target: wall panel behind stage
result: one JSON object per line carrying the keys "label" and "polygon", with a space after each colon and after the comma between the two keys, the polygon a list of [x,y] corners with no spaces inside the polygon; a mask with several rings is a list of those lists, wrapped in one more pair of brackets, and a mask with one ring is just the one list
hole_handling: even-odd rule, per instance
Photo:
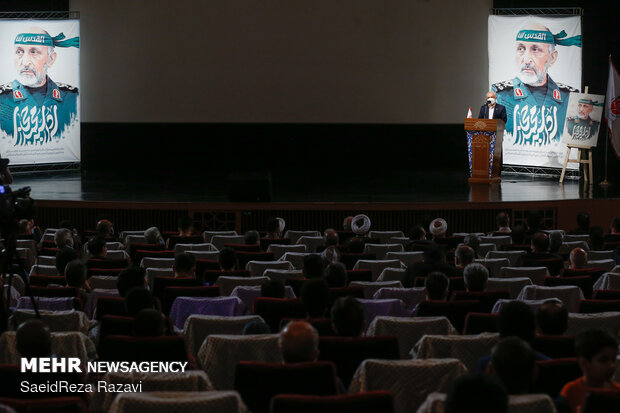
{"label": "wall panel behind stage", "polygon": [[168,122],[391,123],[461,123],[468,107],[480,103],[486,90],[488,76],[487,19],[492,0],[393,0],[382,2],[371,0],[131,0],[81,0],[70,2],[71,10],[80,11],[82,26],[82,121],[87,122]]}

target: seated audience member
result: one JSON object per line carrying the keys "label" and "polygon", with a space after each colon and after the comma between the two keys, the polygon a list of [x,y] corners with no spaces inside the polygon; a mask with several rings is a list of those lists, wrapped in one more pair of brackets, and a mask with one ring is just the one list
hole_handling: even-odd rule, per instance
{"label": "seated audience member", "polygon": [[612,380],[615,373],[617,360],[616,359],[618,352],[618,343],[616,339],[604,330],[592,330],[581,333],[576,337],[575,348],[579,364],[584,376],[566,384],[560,393],[567,401],[573,413],[579,413],[581,408],[590,389],[604,389],[612,391],[620,391],[620,384]]}
{"label": "seated audience member", "polygon": [[352,296],[338,298],[332,306],[331,311],[332,328],[338,336],[357,337],[362,336],[364,332],[364,308],[362,304]]}
{"label": "seated audience member", "polygon": [[39,358],[52,356],[52,349],[51,334],[49,328],[40,320],[36,319],[32,319],[22,323],[18,328],[16,334],[16,348],[22,358]]}
{"label": "seated audience member", "polygon": [[468,246],[474,250],[476,258],[485,258],[480,256],[479,251],[481,241],[480,237],[474,234],[469,234],[464,238],[463,243],[464,245]]}
{"label": "seated audience member", "polygon": [[265,238],[270,239],[281,239],[283,234],[280,228],[280,221],[276,218],[270,218],[267,223],[267,229]]}
{"label": "seated audience member", "polygon": [[587,252],[581,248],[575,248],[570,252],[569,259],[569,269],[574,270],[582,269],[586,267],[587,261]]}
{"label": "seated audience member", "polygon": [[196,260],[194,255],[186,253],[182,253],[175,256],[175,260],[173,266],[174,276],[175,278],[186,277],[196,277]]}
{"label": "seated audience member", "polygon": [[561,232],[557,231],[553,231],[555,232],[552,232],[548,235],[549,239],[549,247],[548,252],[551,254],[558,254],[562,245],[563,240],[563,236]]}
{"label": "seated audience member", "polygon": [[220,252],[218,260],[221,271],[234,271],[238,266],[238,261],[236,251],[232,248],[228,247],[224,247]]}
{"label": "seated audience member", "polygon": [[127,315],[131,317],[135,317],[141,310],[148,309],[155,309],[155,301],[152,295],[146,288],[142,287],[134,287],[128,291],[125,297],[125,307]]}
{"label": "seated audience member", "polygon": [[151,227],[144,231],[144,236],[148,244],[164,244],[164,241],[158,228],[156,227]]}
{"label": "seated audience member", "polygon": [[588,213],[584,212],[579,212],[576,216],[577,227],[567,233],[574,235],[585,235],[589,234],[590,230],[590,217]]}
{"label": "seated audience member", "polygon": [[146,287],[147,283],[145,273],[145,269],[141,267],[133,266],[125,269],[119,273],[117,281],[117,287],[120,297],[125,297],[129,290],[135,287]]}
{"label": "seated audience member", "polygon": [[501,381],[509,395],[520,395],[529,393],[532,385],[536,377],[536,359],[533,351],[529,343],[517,337],[508,337],[500,340],[493,348],[491,354],[491,360],[487,368],[487,372],[498,378]]}
{"label": "seated audience member", "polygon": [[337,232],[333,229],[327,229],[324,231],[325,243],[326,247],[321,253],[321,257],[325,262],[330,263],[338,262],[340,258],[340,253],[337,247],[339,243],[339,237]]}
{"label": "seated audience member", "polygon": [[353,237],[349,239],[348,244],[348,252],[351,253],[358,254],[362,254],[364,251],[364,247],[365,245],[363,239],[359,237]]}
{"label": "seated audience member", "polygon": [[32,239],[36,242],[39,242],[42,236],[40,227],[35,224],[34,219],[22,219],[18,221],[18,230],[17,239]]}
{"label": "seated audience member", "polygon": [[589,249],[593,251],[601,251],[605,250],[605,238],[603,228],[599,226],[591,226],[589,234]]}
{"label": "seated audience member", "polygon": [[420,251],[435,245],[433,241],[425,239],[427,235],[423,225],[416,225],[410,229],[408,236],[410,241],[408,247],[409,250],[416,251]]}
{"label": "seated audience member", "polygon": [[138,337],[154,337],[166,335],[166,321],[163,315],[158,311],[152,308],[144,308],[135,314],[134,327],[134,335]]}
{"label": "seated audience member", "polygon": [[[188,216],[183,216],[178,219],[178,226],[177,228],[178,232],[176,237],[191,237],[195,235],[195,231],[193,219]],[[169,249],[170,241],[170,237],[166,242],[166,249]]]}
{"label": "seated audience member", "polygon": [[64,274],[67,282],[67,286],[76,288],[78,297],[82,300],[82,303],[86,303],[89,296],[88,294],[91,290],[90,286],[87,280],[87,267],[81,260],[77,259],[68,263],[65,268]]}
{"label": "seated audience member", "polygon": [[433,271],[425,277],[424,285],[426,290],[426,300],[435,300],[446,301],[448,296],[449,280],[443,272]]}
{"label": "seated audience member", "polygon": [[531,252],[519,257],[518,265],[522,265],[524,262],[532,260],[540,260],[553,261],[557,262],[557,268],[563,268],[563,261],[562,257],[556,254],[552,254],[548,252],[549,248],[549,239],[548,235],[542,232],[536,232],[533,236],[531,242]]}
{"label": "seated audience member", "polygon": [[444,219],[440,218],[436,218],[431,222],[429,226],[429,230],[432,235],[433,240],[440,238],[445,238],[447,233],[447,223]]}
{"label": "seated audience member", "polygon": [[254,245],[259,244],[260,240],[260,236],[258,232],[254,230],[250,230],[245,233],[244,238],[244,243],[247,245]]}
{"label": "seated audience member", "polygon": [[526,244],[525,239],[525,234],[526,230],[524,226],[522,225],[516,225],[511,232],[512,244],[518,245],[522,245]]}
{"label": "seated audience member", "polygon": [[353,216],[348,216],[344,218],[343,223],[343,230],[346,231],[352,231],[352,228]]}
{"label": "seated audience member", "polygon": [[263,321],[256,320],[246,323],[243,329],[242,335],[254,335],[267,334],[271,334],[270,327]]}
{"label": "seated audience member", "polygon": [[331,288],[338,288],[345,287],[347,282],[347,275],[346,268],[343,263],[338,262],[334,262],[329,265],[326,269],[324,278],[327,284]]}
{"label": "seated audience member", "polygon": [[280,298],[285,298],[285,287],[284,283],[280,280],[272,280],[265,281],[261,286],[261,297]]}
{"label": "seated audience member", "polygon": [[537,211],[529,211],[526,217],[527,227],[526,234],[526,242],[529,238],[531,240],[535,234],[543,230],[543,223],[541,214]]}
{"label": "seated audience member", "polygon": [[470,264],[474,262],[476,254],[473,249],[469,246],[465,245],[459,245],[455,252],[455,264],[457,268],[462,270]]}
{"label": "seated audience member", "polygon": [[454,380],[449,391],[448,391],[444,407],[444,413],[506,413],[508,410],[508,396],[503,386],[496,378],[486,374],[478,373],[470,373],[462,376]]}
{"label": "seated audience member", "polygon": [[324,269],[324,262],[320,254],[311,254],[304,256],[303,267],[303,276],[308,279],[315,278],[322,278]]}
{"label": "seated audience member", "polygon": [[112,238],[114,234],[114,230],[112,222],[107,219],[102,219],[100,220],[99,220],[96,226],[96,230],[97,234],[101,236],[105,239],[107,239]]}
{"label": "seated audience member", "polygon": [[54,238],[55,244],[57,248],[61,250],[70,249],[74,249],[73,235],[72,231],[66,228],[61,228],[56,231]]}
{"label": "seated audience member", "polygon": [[497,228],[494,232],[498,235],[510,234],[512,231],[509,225],[510,223],[510,219],[509,215],[505,212],[501,212],[497,214],[496,218],[496,222]]}
{"label": "seated audience member", "polygon": [[314,362],[318,360],[319,353],[318,346],[319,338],[317,330],[311,325],[304,321],[296,321],[288,324],[282,331],[278,342],[284,363]]}
{"label": "seated audience member", "polygon": [[64,274],[65,272],[66,265],[70,262],[79,258],[77,251],[70,249],[65,249],[58,252],[56,256],[56,267],[59,274]]}
{"label": "seated audience member", "polygon": [[[66,228],[72,231],[72,235],[73,239],[74,249],[81,251],[82,245],[81,239],[79,235],[79,232],[76,227],[71,220],[64,219],[59,222],[58,228]],[[39,239],[43,236],[40,234]],[[40,228],[38,232],[40,233]],[[34,226],[34,220],[33,223]]]}
{"label": "seated audience member", "polygon": [[538,334],[545,335],[563,335],[566,331],[568,323],[568,311],[561,301],[550,300],[543,303],[539,308],[536,314],[537,328]]}
{"label": "seated audience member", "polygon": [[483,265],[479,263],[473,263],[466,266],[463,272],[464,278],[464,283],[467,291],[478,292],[482,292],[486,290],[489,276],[489,272],[487,268]]}
{"label": "seated audience member", "polygon": [[105,238],[99,235],[90,239],[86,244],[89,253],[91,258],[100,259],[105,259],[107,252],[107,248]]}
{"label": "seated audience member", "polygon": [[441,247],[434,246],[424,250],[424,261],[416,262],[407,267],[403,281],[404,288],[410,288],[414,286],[414,281],[416,277],[424,277],[431,272],[438,271],[449,277],[458,277],[462,276],[462,270],[446,263],[445,252]]}
{"label": "seated audience member", "polygon": [[329,289],[325,281],[321,278],[313,278],[304,283],[301,289],[300,299],[309,317],[314,318],[320,318],[325,317],[328,305]]}
{"label": "seated audience member", "polygon": [[[620,217],[615,217],[612,221],[610,228],[610,235],[615,236],[619,236],[620,238]],[[615,237],[610,237],[613,238]]]}

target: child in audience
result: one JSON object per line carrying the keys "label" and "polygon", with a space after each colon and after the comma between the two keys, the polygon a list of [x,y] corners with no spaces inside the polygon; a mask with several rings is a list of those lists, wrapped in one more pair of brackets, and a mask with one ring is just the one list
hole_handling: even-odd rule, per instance
{"label": "child in audience", "polygon": [[620,391],[620,384],[611,381],[616,369],[616,359],[618,352],[618,343],[616,339],[608,333],[602,330],[589,330],[577,336],[575,346],[579,364],[584,376],[566,384],[560,393],[568,402],[572,413],[579,413],[584,402],[589,389],[604,389]]}

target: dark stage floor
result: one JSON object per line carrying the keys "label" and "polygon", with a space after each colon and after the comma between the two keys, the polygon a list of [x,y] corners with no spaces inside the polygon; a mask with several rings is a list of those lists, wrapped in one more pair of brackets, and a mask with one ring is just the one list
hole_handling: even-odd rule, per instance
{"label": "dark stage floor", "polygon": [[[470,201],[503,202],[620,198],[620,189],[617,184],[605,190],[595,184],[591,190],[584,191],[583,181],[570,180],[560,185],[557,178],[537,177],[513,174],[503,174],[501,184],[473,193],[463,172],[430,171],[423,173],[387,173],[370,180],[357,181],[352,177],[273,177],[273,202],[466,202]],[[219,178],[174,178],[126,177],[116,174],[100,174],[73,172],[56,172],[41,174],[15,174],[12,189],[28,186],[32,188],[32,198],[42,200],[149,202],[228,202],[228,180]]]}

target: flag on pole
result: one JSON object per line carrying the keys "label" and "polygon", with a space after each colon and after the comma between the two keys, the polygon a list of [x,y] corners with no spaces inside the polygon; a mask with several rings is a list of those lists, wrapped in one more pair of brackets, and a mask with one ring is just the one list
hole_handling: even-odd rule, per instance
{"label": "flag on pole", "polygon": [[[470,106],[467,114],[467,118],[472,118],[472,110]],[[619,147],[620,149],[620,144]]]}
{"label": "flag on pole", "polygon": [[611,144],[617,157],[620,158],[620,76],[612,62],[610,56],[609,69],[609,74],[606,101],[605,115]]}

